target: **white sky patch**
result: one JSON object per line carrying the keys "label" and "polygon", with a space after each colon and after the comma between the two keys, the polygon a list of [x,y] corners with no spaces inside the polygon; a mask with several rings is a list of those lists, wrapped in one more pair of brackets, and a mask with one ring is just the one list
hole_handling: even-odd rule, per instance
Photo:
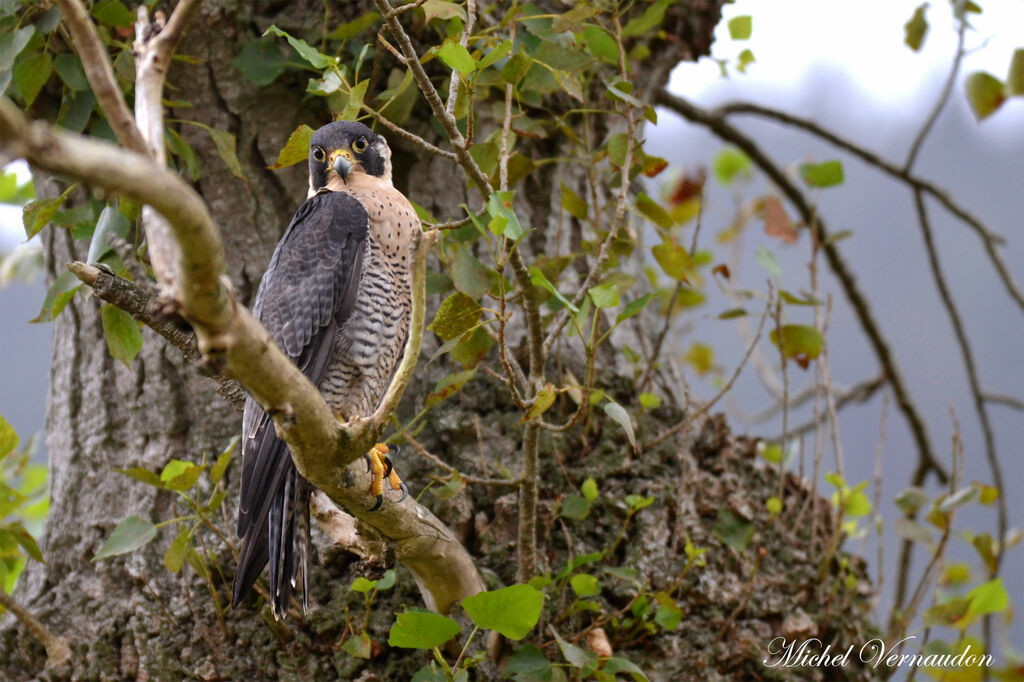
{"label": "white sky patch", "polygon": [[[743,76],[730,67],[730,78],[759,90],[772,88],[794,92],[815,71],[827,70],[838,72],[874,101],[867,104],[896,110],[917,103],[933,73],[946,74],[956,50],[957,34],[949,0],[931,0],[925,14],[929,28],[919,53],[904,45],[904,24],[910,19],[921,0],[873,0],[866,2],[842,2],[815,0],[740,0],[725,7],[712,49],[712,56],[736,64],[741,50],[751,49],[756,59]],[[973,71],[984,70],[1004,81],[1014,49],[1024,48],[1024,1],[990,0],[981,2],[983,14],[970,14],[965,41],[967,52],[954,96],[963,97],[963,79]],[[718,91],[723,80],[716,62],[705,57],[696,64],[681,64],[672,74],[670,89],[701,101],[706,93]],[[1013,98],[981,125],[1006,131],[1024,122],[1024,98]],[[731,40],[727,26],[729,18],[751,14],[753,28],[750,40]]]}

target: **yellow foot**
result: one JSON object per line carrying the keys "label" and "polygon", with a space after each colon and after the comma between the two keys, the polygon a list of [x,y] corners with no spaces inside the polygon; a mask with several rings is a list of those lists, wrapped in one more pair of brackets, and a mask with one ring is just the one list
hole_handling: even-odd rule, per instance
{"label": "yellow foot", "polygon": [[370,492],[376,499],[374,506],[367,511],[377,511],[383,504],[383,483],[386,478],[392,490],[402,490],[402,496],[399,501],[400,502],[408,496],[408,488],[395,471],[391,459],[387,456],[393,448],[397,456],[399,448],[395,445],[377,443],[366,455],[368,471],[372,473]]}

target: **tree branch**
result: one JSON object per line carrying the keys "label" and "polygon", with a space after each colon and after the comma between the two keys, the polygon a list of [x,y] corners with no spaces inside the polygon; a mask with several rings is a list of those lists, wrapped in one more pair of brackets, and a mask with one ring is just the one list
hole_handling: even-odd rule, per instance
{"label": "tree branch", "polygon": [[128,149],[143,154],[150,153],[121,92],[106,51],[86,8],[80,0],[56,0],[81,62],[87,78],[99,106],[121,144]]}
{"label": "tree branch", "polygon": [[67,638],[56,635],[46,628],[32,613],[12,599],[4,590],[0,588],[0,606],[14,615],[37,641],[44,645],[47,653],[47,667],[57,667],[65,664],[71,659],[71,652]]}
{"label": "tree branch", "polygon": [[739,102],[718,107],[713,112],[724,117],[733,114],[750,114],[765,117],[804,130],[857,157],[866,163],[905,183],[915,189],[923,191],[939,202],[953,215],[965,223],[978,235],[987,254],[1009,295],[1024,310],[1024,295],[998,252],[997,247],[1006,243],[1005,238],[989,229],[981,220],[956,203],[948,193],[934,184],[913,174],[907,166],[902,168],[854,143],[847,140],[810,120],[751,103]]}
{"label": "tree branch", "polygon": [[703,109],[680,97],[661,89],[656,96],[657,102],[693,122],[702,125],[719,137],[736,145],[769,177],[796,208],[804,222],[815,230],[815,240],[824,252],[830,268],[838,280],[875,354],[893,389],[894,397],[910,428],[918,450],[918,462],[913,478],[915,484],[920,484],[929,471],[934,472],[941,482],[948,482],[948,473],[935,456],[923,421],[902,378],[891,349],[872,313],[867,299],[861,292],[849,267],[840,254],[835,243],[830,240],[824,221],[815,213],[806,197],[782,171],[751,139],[730,124],[720,115]]}

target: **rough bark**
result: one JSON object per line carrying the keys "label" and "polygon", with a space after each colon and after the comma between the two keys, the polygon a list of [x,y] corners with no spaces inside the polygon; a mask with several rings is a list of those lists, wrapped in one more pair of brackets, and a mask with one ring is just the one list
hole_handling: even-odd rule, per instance
{"label": "rough bark", "polygon": [[[15,680],[38,678],[113,679],[353,679],[372,670],[385,679],[405,679],[419,666],[400,650],[385,651],[373,663],[354,658],[337,647],[347,633],[348,609],[358,609],[362,599],[347,589],[354,577],[383,570],[324,544],[313,582],[315,609],[306,619],[281,625],[263,621],[251,605],[226,615],[226,639],[204,581],[187,568],[178,576],[165,568],[161,559],[173,535],[168,532],[144,550],[96,564],[90,560],[116,524],[130,514],[161,521],[176,515],[174,498],[115,473],[112,468],[141,467],[157,471],[172,458],[197,461],[220,450],[239,429],[239,420],[216,393],[214,387],[159,337],[145,329],[143,351],[128,368],[111,358],[105,346],[96,300],[79,294],[56,320],[47,423],[52,505],[42,549],[49,563],[29,566],[16,593],[19,600],[73,645],[70,666],[44,672],[45,651],[8,619],[0,632],[0,678]],[[303,98],[306,74],[291,71],[265,89],[244,81],[230,61],[272,22],[297,35],[317,36],[324,9],[319,1],[206,2],[178,51],[200,61],[173,63],[167,98],[191,102],[168,117],[191,120],[234,133],[245,181],[231,175],[204,129],[179,123],[180,132],[195,150],[204,175],[196,184],[221,230],[229,275],[242,301],[249,303],[276,242],[305,191],[304,168],[267,171],[290,132],[302,122],[315,127],[328,119],[319,99]],[[541,437],[541,555],[544,567],[556,569],[571,555],[606,545],[613,528],[563,530],[555,517],[558,494],[581,483],[565,469],[587,467],[608,492],[660,488],[660,505],[642,516],[618,554],[641,557],[641,571],[655,585],[678,573],[683,529],[699,546],[715,520],[706,516],[723,498],[700,494],[710,481],[699,477],[703,459],[678,439],[641,468],[630,469],[625,443],[599,420],[558,437]],[[499,386],[475,381],[463,396],[434,408],[424,443],[460,470],[494,474],[496,463],[517,472],[521,412],[502,398]],[[514,578],[515,494],[474,487],[452,500],[425,499],[455,530],[498,584]],[[459,217],[459,203],[474,201],[455,166],[394,139],[396,184],[437,216]],[[638,79],[641,93],[661,87],[675,62],[707,53],[719,3],[708,0],[671,8],[665,23],[668,39]],[[750,673],[755,652],[748,647],[737,660],[710,641],[680,637],[659,639],[651,668],[677,680],[682,665],[726,675]],[[722,586],[718,592],[696,589],[690,617],[714,633],[743,597],[741,575],[750,568],[738,560],[712,567],[707,582]],[[759,635],[784,614],[793,593],[814,617],[827,610],[807,580],[791,593],[777,576],[758,586],[771,594],[747,608],[729,631]],[[529,246],[539,252],[549,249],[559,184],[552,169],[526,181],[524,213],[536,229]],[[703,450],[748,463],[726,485],[728,495],[752,496],[767,482],[716,423],[704,431],[716,444]],[[374,606],[370,634],[384,642],[391,605],[417,602],[408,573],[400,573],[398,588]],[[51,278],[84,254],[65,231],[46,232],[47,264]],[[409,391],[405,413],[419,408],[436,379],[448,370],[435,364],[424,369]],[[401,468],[414,490],[423,489],[432,470],[407,454]],[[213,581],[223,594],[235,566],[229,550],[211,546],[221,563]],[[332,25],[361,15],[369,3],[329,3]],[[410,127],[432,140],[438,139],[421,104]],[[821,634],[843,638],[862,627],[854,618],[843,630],[823,624]],[[650,418],[650,435],[680,416],[670,410]],[[557,155],[558,139],[535,142],[538,154]],[[703,611],[715,604],[727,604],[725,614]]]}

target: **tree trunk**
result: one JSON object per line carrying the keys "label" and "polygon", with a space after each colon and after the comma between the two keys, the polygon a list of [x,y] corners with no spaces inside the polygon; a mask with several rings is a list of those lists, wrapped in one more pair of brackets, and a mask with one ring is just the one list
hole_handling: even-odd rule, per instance
{"label": "tree trunk", "polygon": [[[407,679],[416,668],[401,650],[392,650],[385,661],[368,662],[341,651],[338,645],[361,616],[362,597],[348,590],[354,576],[379,574],[384,566],[370,566],[335,548],[322,546],[312,585],[314,609],[305,619],[278,624],[263,620],[251,603],[220,618],[206,580],[186,565],[177,575],[162,564],[174,534],[172,525],[143,550],[93,563],[92,558],[120,520],[133,515],[159,523],[185,513],[173,494],[155,490],[112,470],[139,467],[158,472],[169,460],[211,461],[239,430],[240,419],[213,390],[214,385],[147,328],[142,353],[127,367],[109,356],[96,300],[80,292],[56,320],[47,425],[51,478],[51,512],[42,545],[47,564],[30,564],[14,595],[52,629],[72,641],[71,665],[43,673],[46,652],[8,619],[0,635],[0,678],[16,680],[44,677],[87,679],[352,679],[373,669],[387,679]],[[270,254],[306,190],[305,165],[279,171],[268,170],[289,134],[302,122],[315,128],[329,119],[321,99],[304,96],[307,74],[290,70],[270,86],[258,88],[241,77],[231,61],[272,23],[317,44],[325,10],[321,2],[206,2],[177,52],[198,59],[173,63],[166,99],[181,102],[169,115],[233,133],[245,181],[231,174],[205,129],[184,123],[174,124],[195,151],[203,173],[197,184],[222,232],[229,275],[243,302],[250,303]],[[651,583],[668,583],[679,566],[683,535],[707,539],[715,518],[705,518],[717,497],[698,499],[700,475],[715,452],[745,461],[720,424],[709,425],[705,460],[694,456],[677,440],[633,473],[625,444],[599,423],[542,440],[541,556],[544,567],[556,570],[565,557],[605,546],[618,529],[592,528],[575,540],[556,523],[557,495],[582,481],[564,471],[586,461],[606,492],[640,492],[650,484],[660,490],[666,505],[621,547],[621,556],[640,556]],[[496,385],[478,379],[464,397],[434,407],[424,444],[462,471],[493,461],[517,472],[521,414]],[[424,498],[501,583],[514,580],[515,489],[471,488],[452,500]],[[388,136],[395,153],[396,185],[441,219],[460,217],[459,203],[479,204],[453,163],[428,156],[403,140]],[[671,7],[663,26],[668,39],[657,45],[636,82],[641,93],[661,87],[678,60],[707,54],[720,3],[700,0]],[[553,165],[534,174],[518,196],[535,232],[528,245],[538,253],[550,250],[552,208],[559,205],[561,173]],[[692,607],[716,627],[727,625],[728,613],[703,613],[716,598],[734,605],[744,598],[738,576],[750,568],[734,563],[708,569],[722,572],[724,588]],[[369,628],[377,641],[385,641],[391,605],[420,603],[407,573],[400,573],[398,587],[375,602]],[[46,231],[47,268],[51,279],[84,253],[66,231]],[[744,672],[756,652],[745,651],[737,661],[702,640],[706,653],[685,658],[688,666]],[[209,535],[216,565],[210,580],[224,606],[235,562],[228,548]],[[760,599],[743,617],[741,631],[760,636],[784,606]],[[435,363],[422,369],[409,391],[404,413],[421,407],[435,380],[449,371]],[[330,3],[329,28],[362,15],[371,3]],[[423,489],[430,479],[421,461],[405,455],[399,465],[414,491]],[[762,472],[726,486],[728,495],[754,494],[747,488],[776,484]],[[430,140],[438,139],[421,101],[407,126]],[[678,637],[666,641],[659,670],[679,676],[674,648],[689,644]],[[669,409],[645,421],[648,437],[681,416]],[[531,143],[551,157],[561,142],[520,140],[519,152],[529,154]],[[237,488],[233,467],[227,477],[230,517]],[[389,66],[383,66],[370,89],[383,90]],[[424,31],[422,45],[433,44],[434,35]],[[601,385],[623,383],[611,373]],[[233,538],[231,519],[224,520],[225,533]],[[382,49],[380,63],[394,63]]]}

